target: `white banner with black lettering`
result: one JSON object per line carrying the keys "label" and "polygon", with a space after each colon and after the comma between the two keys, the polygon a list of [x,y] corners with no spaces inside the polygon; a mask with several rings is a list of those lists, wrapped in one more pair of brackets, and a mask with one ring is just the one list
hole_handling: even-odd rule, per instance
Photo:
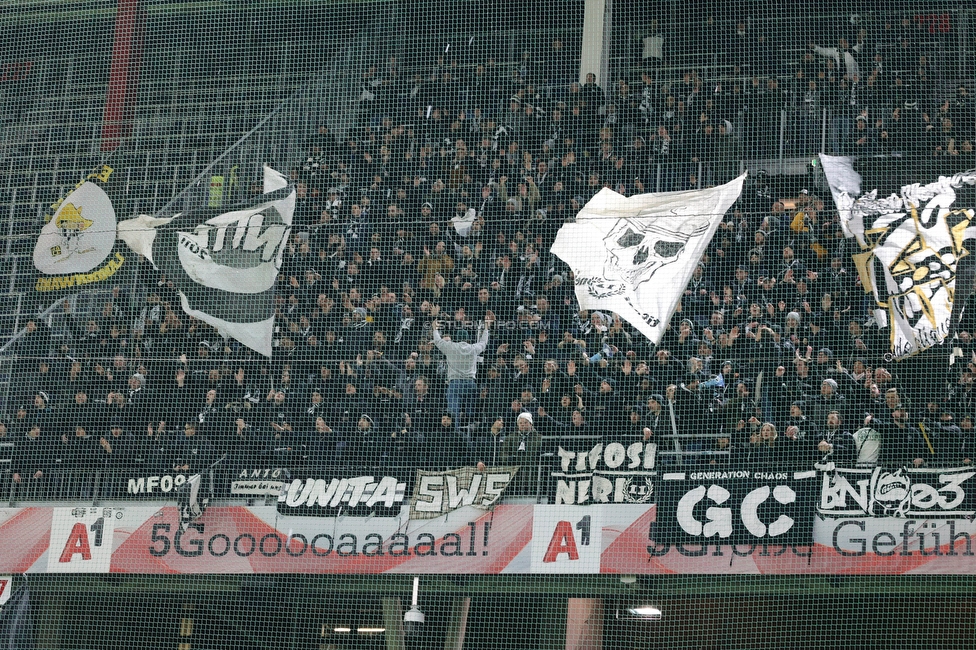
{"label": "white banner with black lettering", "polygon": [[230,482],[229,491],[230,495],[249,496],[279,496],[286,482],[290,483],[290,472],[287,468],[273,467],[258,468],[250,467],[242,467],[234,470],[235,478]]}
{"label": "white banner with black lettering", "polygon": [[812,544],[813,504],[816,494],[817,474],[814,470],[799,472],[739,470],[707,470],[709,471],[662,472],[657,503],[656,523],[651,537],[659,543],[684,544],[750,544],[767,542],[781,544]]}
{"label": "white banner with black lettering", "polygon": [[410,504],[410,519],[431,519],[436,518],[465,506],[471,506],[486,510],[491,508],[500,498],[519,470],[519,466],[490,467],[482,471],[472,467],[464,467],[448,471],[437,472],[422,470],[417,471],[412,500]]}
{"label": "white banner with black lettering", "polygon": [[724,216],[741,194],[745,174],[729,183],[710,189],[646,194],[627,197],[605,188],[589,201],[576,216],[575,222],[562,225],[551,250],[571,267],[575,277],[575,292],[582,310],[611,310],[657,344],[678,304],[683,291]]}
{"label": "white banner with black lettering", "polygon": [[657,443],[634,442],[626,444],[614,441],[605,444],[599,443],[584,449],[569,450],[559,446],[557,453],[560,465],[558,469],[550,473],[555,491],[553,502],[558,505],[577,505],[597,503],[626,503],[637,504],[653,502],[656,453]]}
{"label": "white banner with black lettering", "polygon": [[[858,196],[860,181],[850,158],[821,156],[824,171],[838,210],[845,235],[856,240],[861,252],[852,256],[864,290],[873,294],[876,306],[875,317],[880,326],[890,326],[892,356],[896,359],[906,358],[943,342],[949,335],[956,285],[957,264],[970,253],[964,241],[974,238],[973,221],[976,216],[976,171],[965,172],[924,184],[918,183],[903,186],[898,194],[880,198],[876,189]],[[971,291],[971,287],[964,287],[966,297]]]}
{"label": "white banner with black lettering", "polygon": [[892,471],[878,467],[863,469],[836,469],[822,473],[817,512],[823,516],[933,518],[973,518],[976,514],[976,481],[970,481],[976,474],[976,468],[966,467],[951,469],[903,468]]}

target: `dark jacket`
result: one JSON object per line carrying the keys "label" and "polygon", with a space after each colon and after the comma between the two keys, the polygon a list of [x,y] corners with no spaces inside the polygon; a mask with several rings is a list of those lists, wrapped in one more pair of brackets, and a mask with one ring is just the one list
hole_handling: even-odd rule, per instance
{"label": "dark jacket", "polygon": [[82,470],[94,470],[97,464],[97,452],[100,448],[97,438],[87,433],[83,435],[77,435],[73,432],[62,436],[60,454],[62,461],[62,466],[67,469]]}
{"label": "dark jacket", "polygon": [[[95,458],[107,467],[119,469],[129,467],[133,461],[135,450],[134,437],[124,431],[118,437],[109,432],[95,438]],[[108,448],[100,442],[104,438]]]}
{"label": "dark jacket", "polygon": [[517,465],[520,467],[509,493],[514,496],[530,496],[535,494],[542,441],[540,435],[534,428],[526,432],[510,431],[501,446],[499,457],[502,465]]}
{"label": "dark jacket", "polygon": [[703,390],[690,391],[682,385],[676,390],[675,405],[675,413],[678,433],[698,433],[706,429],[711,423],[711,413],[709,409],[709,402]]}
{"label": "dark jacket", "polygon": [[848,431],[843,429],[835,430],[824,429],[819,436],[815,437],[815,448],[818,446],[820,441],[825,441],[833,445],[833,449],[824,456],[823,460],[835,463],[835,466],[849,468],[855,466],[858,453],[856,442],[852,434]]}
{"label": "dark jacket", "polygon": [[893,422],[878,422],[876,427],[881,435],[881,449],[880,464],[889,469],[895,469],[901,467],[912,467],[914,459],[921,458],[927,461],[933,460],[933,456],[928,449],[921,432],[915,425],[907,424],[902,427]]}
{"label": "dark jacket", "polygon": [[168,465],[167,469],[172,470],[178,466],[188,465],[190,467],[185,472],[189,474],[200,472],[208,468],[213,462],[213,450],[206,437],[198,433],[193,436],[186,436],[183,432],[169,439],[166,450]]}
{"label": "dark jacket", "polygon": [[35,438],[28,435],[16,440],[12,458],[12,465],[13,473],[19,473],[24,480],[38,471],[46,474],[51,470],[55,463],[57,452],[53,445],[53,441],[43,433]]}

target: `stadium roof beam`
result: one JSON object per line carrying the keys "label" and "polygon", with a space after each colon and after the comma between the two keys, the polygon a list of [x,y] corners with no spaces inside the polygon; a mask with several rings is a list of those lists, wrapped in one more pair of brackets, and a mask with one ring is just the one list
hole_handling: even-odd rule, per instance
{"label": "stadium roof beam", "polygon": [[[114,2],[102,1],[95,3],[85,0],[14,0],[0,3],[0,27],[28,24],[70,22],[114,18],[117,8]],[[220,12],[255,11],[272,10],[277,8],[299,6],[310,8],[382,3],[390,0],[252,0],[246,3],[232,0],[201,0],[192,2],[149,1],[144,3],[144,8],[150,17],[157,15],[189,15],[205,12],[215,13]]]}
{"label": "stadium roof beam", "polygon": [[[618,574],[598,575],[446,575],[428,574],[423,576],[425,594],[457,595],[528,594],[558,596],[635,598],[647,593],[680,597],[703,596],[715,597],[745,595],[846,595],[937,594],[947,596],[971,596],[976,587],[976,577],[959,575],[915,576],[752,575],[714,575],[705,580],[699,575],[641,575],[635,583],[622,583]],[[185,574],[181,575],[81,574],[70,588],[94,594],[105,593],[171,592],[180,593],[191,591],[234,593],[246,588],[248,581],[263,578],[248,575]],[[290,589],[303,591],[309,603],[336,593],[371,593],[377,596],[410,593],[413,576],[405,574],[349,574],[339,575],[275,574],[273,578],[285,581]],[[57,574],[31,574],[32,589],[66,589],[63,577]]]}

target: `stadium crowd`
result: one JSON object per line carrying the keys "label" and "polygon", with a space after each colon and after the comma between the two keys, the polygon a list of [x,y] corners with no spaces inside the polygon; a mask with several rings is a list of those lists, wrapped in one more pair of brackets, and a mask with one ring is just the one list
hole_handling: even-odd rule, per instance
{"label": "stadium crowd", "polygon": [[[287,467],[293,474],[384,471],[409,476],[414,469],[511,464],[536,468],[544,451],[592,440],[657,441],[660,463],[805,468],[826,460],[840,465],[953,466],[972,462],[976,366],[964,364],[932,393],[886,358],[889,336],[873,319],[830,199],[805,191],[787,200],[756,178],[719,228],[660,344],[656,347],[613,314],[579,310],[571,271],[549,251],[559,228],[604,186],[626,195],[718,185],[738,175],[741,159],[773,156],[785,108],[794,154],[815,153],[825,131],[828,152],[887,158],[927,175],[935,165],[972,168],[975,111],[964,84],[939,97],[931,50],[942,35],[917,22],[890,21],[873,32],[855,28],[823,46],[812,44],[796,64],[779,63],[743,23],[720,44],[735,73],[728,79],[706,79],[691,69],[673,78],[660,71],[656,53],[638,74],[601,89],[591,74],[579,85],[558,40],[547,53],[502,74],[490,59],[468,71],[448,59],[413,75],[399,70],[395,58],[366,72],[359,127],[341,143],[320,126],[306,159],[291,171],[300,199],[279,282],[275,353],[268,361],[184,314],[172,283],[145,263],[139,273],[146,302],[134,310],[126,292],[118,291],[96,319],[73,319],[69,337],[53,340],[48,324],[35,318],[18,344],[17,381],[0,437],[14,441],[12,479],[17,484],[46,481],[59,468],[140,467],[142,472],[198,472],[224,456],[238,466]],[[533,468],[519,489],[535,490]]]}

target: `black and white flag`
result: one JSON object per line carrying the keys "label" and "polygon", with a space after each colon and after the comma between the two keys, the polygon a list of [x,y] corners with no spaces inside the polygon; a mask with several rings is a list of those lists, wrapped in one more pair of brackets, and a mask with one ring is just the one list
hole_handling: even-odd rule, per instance
{"label": "black and white flag", "polygon": [[647,194],[625,197],[605,187],[580,210],[575,222],[562,225],[551,251],[569,265],[575,276],[575,292],[582,310],[612,310],[657,345],[696,266],[727,211],[739,197],[746,175],[742,176],[728,183],[711,189]]}
{"label": "black and white flag", "polygon": [[248,202],[231,208],[208,208],[156,219],[145,215],[118,223],[119,236],[134,250],[148,258],[178,288],[184,312],[213,326],[225,337],[230,337],[266,356],[271,356],[274,321],[274,288],[289,235],[296,203],[296,191],[279,172],[265,166],[264,171],[264,193]]}
{"label": "black and white flag", "polygon": [[199,474],[191,475],[177,493],[181,522],[181,528],[185,531],[190,523],[201,516],[209,504],[209,497],[204,495],[209,493],[213,490],[205,490],[203,486],[203,477]]}
{"label": "black and white flag", "polygon": [[976,235],[976,170],[945,176],[927,184],[915,183],[902,186],[899,193],[879,198],[877,190],[860,194],[860,179],[849,158],[821,155],[821,162],[835,201],[845,235],[856,240],[861,252],[852,256],[864,289],[874,295],[875,317],[879,324],[890,328],[892,356],[896,359],[907,358],[941,343],[951,335],[954,299],[962,297],[962,304],[973,289],[971,278],[960,295],[956,293],[957,276],[971,252],[971,241]]}
{"label": "black and white flag", "polygon": [[28,584],[24,584],[11,594],[10,598],[0,609],[0,648],[7,650],[33,650],[37,647],[35,641],[35,634],[36,630],[31,606],[29,589]]}

